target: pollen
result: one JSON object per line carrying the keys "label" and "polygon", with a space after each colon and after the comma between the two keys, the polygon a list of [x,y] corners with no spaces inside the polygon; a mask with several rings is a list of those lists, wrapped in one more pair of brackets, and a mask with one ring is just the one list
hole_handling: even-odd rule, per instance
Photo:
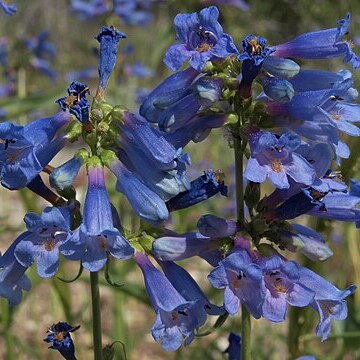
{"label": "pollen", "polygon": [[59,341],[63,341],[64,340],[64,336],[63,332],[58,332],[54,335],[54,339]]}
{"label": "pollen", "polygon": [[282,293],[286,293],[287,289],[284,285],[281,284],[281,282],[276,282],[274,286],[277,291]]}
{"label": "pollen", "polygon": [[224,183],[225,179],[225,173],[220,170],[216,170],[214,174],[214,177],[216,181],[220,184]]}
{"label": "pollen", "polygon": [[47,251],[51,251],[55,248],[56,244],[56,243],[55,239],[51,238],[47,240],[43,245],[44,249]]}
{"label": "pollen", "polygon": [[349,45],[350,48],[354,48],[355,46],[354,42],[351,40],[346,40],[348,41],[344,41]]}
{"label": "pollen", "polygon": [[254,37],[254,38],[249,41],[249,45],[251,46],[251,54],[254,55],[261,55],[263,50],[261,46],[258,42],[257,38]]}
{"label": "pollen", "polygon": [[74,95],[70,95],[65,98],[65,104],[69,107],[76,105],[76,104],[78,101],[78,97]]}
{"label": "pollen", "polygon": [[196,49],[199,52],[204,52],[208,51],[212,49],[213,45],[210,44],[206,42],[201,43],[198,47],[197,45]]}
{"label": "pollen", "polygon": [[278,173],[283,171],[283,166],[281,161],[277,159],[274,159],[270,161],[270,165],[273,171],[277,172]]}
{"label": "pollen", "polygon": [[334,113],[330,113],[331,118],[336,121],[342,120],[340,119],[342,118],[341,115]]}

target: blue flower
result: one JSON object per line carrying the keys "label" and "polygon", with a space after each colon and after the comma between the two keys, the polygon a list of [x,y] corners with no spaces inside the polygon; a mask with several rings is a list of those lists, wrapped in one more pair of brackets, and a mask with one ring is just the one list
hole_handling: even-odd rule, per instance
{"label": "blue flower", "polygon": [[224,196],[227,196],[227,187],[224,183],[224,174],[220,171],[215,171],[209,170],[204,172],[204,174],[191,182],[191,186],[190,190],[185,191],[179,194],[175,197],[171,199],[167,202],[167,206],[170,211],[174,211],[192,206],[198,203],[206,200],[219,193]]}
{"label": "blue flower", "polygon": [[257,319],[261,317],[263,304],[265,299],[266,289],[264,280],[260,266],[254,263],[246,250],[237,249],[224,259],[219,264],[208,276],[208,279],[215,288],[225,289],[224,296],[224,302],[225,308],[231,315],[235,315],[238,311],[241,303],[245,305],[249,312]]}
{"label": "blue flower", "polygon": [[228,353],[228,360],[241,360],[241,336],[238,334],[231,332],[228,337],[229,344],[228,348],[224,351],[224,353]]}
{"label": "blue flower", "polygon": [[198,301],[199,305],[207,314],[214,315],[220,315],[225,313],[224,308],[211,304],[209,300],[201,289],[197,283],[187,271],[175,263],[171,261],[161,261],[157,260],[161,267],[165,275],[177,291],[188,301]]}
{"label": "blue flower", "polygon": [[268,177],[275,186],[281,189],[290,187],[288,177],[289,176],[297,182],[309,185],[313,183],[315,176],[314,170],[311,166],[302,156],[298,155],[295,151],[300,145],[300,140],[297,136],[290,133],[285,133],[278,138],[273,134],[269,132],[255,131],[250,132],[248,137],[252,154],[251,158],[248,161],[244,175],[248,180],[261,183]]}
{"label": "blue flower", "polygon": [[156,319],[151,331],[155,341],[161,341],[163,348],[168,351],[176,351],[181,345],[184,337],[184,346],[189,345],[194,338],[194,331],[204,324],[207,316],[201,307],[202,300],[190,301],[186,301],[184,297],[177,291],[163,273],[156,269],[145,254],[137,253],[135,259],[143,273],[146,289],[153,306],[156,313]]}
{"label": "blue flower", "polygon": [[140,62],[138,62],[132,65],[125,65],[124,70],[124,74],[128,77],[129,77],[149,78],[154,76],[154,71]]}
{"label": "blue flower", "polygon": [[56,101],[59,105],[63,111],[68,111],[76,117],[81,123],[86,124],[89,120],[89,111],[90,105],[86,97],[89,92],[89,89],[87,85],[77,81],[73,81],[70,85],[67,90],[69,96],[61,98]]}
{"label": "blue flower", "polygon": [[288,305],[300,307],[304,307],[310,304],[313,300],[315,295],[314,291],[310,290],[303,285],[299,276],[299,272],[300,266],[292,261],[283,261],[277,256],[260,259],[258,262],[263,271],[266,290],[266,293],[262,309],[264,318],[274,322],[280,322],[285,320],[287,312]]}
{"label": "blue flower", "polygon": [[113,225],[112,211],[109,198],[105,184],[103,168],[100,166],[90,166],[88,169],[88,189],[85,201],[83,217],[83,221],[81,225],[74,233],[70,241],[64,244],[60,249],[63,254],[71,259],[81,259],[84,267],[92,272],[99,271],[105,264],[109,254],[118,259],[128,259],[133,256],[134,250],[129,243]]}
{"label": "blue flower", "polygon": [[79,17],[83,20],[88,20],[94,18],[94,17],[102,15],[109,11],[108,7],[105,0],[90,0],[86,1],[80,0],[71,0],[71,9],[79,14]]}
{"label": "blue flower", "polygon": [[233,6],[245,11],[249,10],[249,6],[245,1],[241,0],[202,0],[202,3],[206,4],[209,3],[217,4],[222,5],[228,5]]}
{"label": "blue flower", "polygon": [[222,245],[222,240],[207,237],[195,232],[190,232],[192,233],[178,234],[171,233],[167,236],[165,236],[155,239],[152,245],[152,251],[155,257],[163,261],[177,261],[196,256],[200,256],[218,249]]}
{"label": "blue flower", "polygon": [[167,219],[169,215],[169,213],[164,201],[159,195],[153,191],[146,185],[135,175],[130,171],[118,160],[113,162],[108,166],[117,178],[116,189],[127,197],[133,209],[137,216],[146,221],[152,223],[158,223]]}
{"label": "blue flower", "polygon": [[68,241],[73,232],[70,230],[71,222],[71,214],[69,208],[53,208],[47,207],[40,216],[34,213],[28,213],[24,219],[28,230],[25,237],[18,243],[15,249],[15,257],[20,264],[25,267],[30,267],[35,260],[37,260],[37,271],[39,276],[46,278],[53,276],[57,273],[59,262],[59,247]]}
{"label": "blue flower", "polygon": [[67,140],[66,136],[60,135],[54,140],[52,140],[58,130],[63,126],[71,121],[71,115],[67,112],[61,112],[51,117],[42,119],[36,120],[24,126],[15,125],[9,122],[0,123],[0,138],[2,142],[0,145],[0,165],[1,181],[2,185],[10,189],[19,189],[24,187],[42,171],[43,169],[62,148],[65,144]]}
{"label": "blue flower", "polygon": [[70,333],[78,330],[80,326],[76,326],[74,327],[70,325],[65,322],[58,322],[57,324],[53,324],[47,331],[48,334],[44,341],[53,344],[49,348],[59,351],[62,356],[67,360],[76,360],[75,353],[75,349],[73,341],[71,338]]}
{"label": "blue flower", "polygon": [[152,14],[150,13],[151,7],[151,0],[113,0],[113,10],[116,15],[127,25],[139,25],[144,26],[148,25],[153,18]]}
{"label": "blue flower", "polygon": [[274,46],[271,50],[274,50],[273,56],[284,57],[290,57],[310,59],[322,59],[344,56],[344,62],[350,62],[355,70],[360,66],[360,59],[353,51],[349,42],[340,40],[342,37],[347,34],[351,17],[350,13],[346,13],[346,18],[338,21],[339,27],[319,31],[306,33],[298,36],[289,42]]}
{"label": "blue flower", "polygon": [[22,290],[29,291],[31,287],[31,283],[25,273],[28,268],[21,265],[15,258],[14,251],[18,243],[29,234],[23,233],[17,238],[2,256],[0,256],[0,296],[6,298],[8,301],[10,306],[14,306],[19,304],[22,299]]}
{"label": "blue flower", "polygon": [[235,221],[223,219],[214,215],[208,214],[203,216],[198,220],[197,226],[201,234],[205,236],[216,238],[231,236],[235,235],[235,233],[239,230],[239,226]]}
{"label": "blue flower", "polygon": [[36,36],[26,39],[25,42],[26,47],[38,58],[43,59],[43,58],[48,57],[51,59],[55,58],[56,54],[56,50],[54,44],[48,41],[47,40],[49,36],[49,34],[47,31],[43,31]]}
{"label": "blue flower", "polygon": [[178,14],[174,21],[176,29],[177,37],[182,43],[172,45],[168,50],[164,59],[165,64],[175,71],[179,69],[188,58],[190,58],[190,64],[195,70],[202,71],[206,61],[225,58],[233,54],[237,54],[238,51],[230,35],[224,33],[222,28],[218,21],[219,13],[217,7],[211,6],[200,11],[200,17],[197,13],[185,14]]}
{"label": "blue flower", "polygon": [[321,341],[326,340],[330,334],[332,319],[343,320],[347,317],[347,306],[345,298],[354,293],[356,286],[352,285],[344,290],[339,289],[329,282],[317,274],[306,268],[300,266],[299,273],[300,277],[299,282],[308,289],[314,291],[315,293],[314,301],[310,304],[313,309],[319,313],[320,319],[316,329],[316,335],[321,337]]}
{"label": "blue flower", "polygon": [[15,12],[16,14],[17,8],[15,4],[7,4],[7,2],[5,1],[0,1],[0,7],[4,12],[7,16],[12,16]]}
{"label": "blue flower", "polygon": [[59,191],[63,190],[71,186],[75,179],[81,167],[84,163],[84,159],[80,156],[75,155],[75,156],[63,164],[54,169],[49,176],[49,180],[52,187]]}
{"label": "blue flower", "polygon": [[191,67],[184,70],[174,73],[168,77],[162,82],[149,94],[141,105],[139,112],[147,120],[155,123],[159,121],[159,117],[165,108],[175,103],[190,93],[190,86],[195,79],[200,74]]}
{"label": "blue flower", "polygon": [[245,97],[249,97],[252,82],[259,73],[261,69],[263,61],[274,51],[266,47],[266,39],[262,37],[258,37],[250,34],[243,39],[242,44],[244,50],[245,51],[238,56],[238,60],[242,62],[241,79],[239,87],[241,95]]}
{"label": "blue flower", "polygon": [[126,38],[126,35],[113,27],[107,27],[103,26],[101,31],[96,38],[100,45],[100,50],[99,65],[98,69],[99,73],[99,86],[104,90],[106,89],[108,81],[116,63],[117,51],[117,47],[119,42],[121,38]]}

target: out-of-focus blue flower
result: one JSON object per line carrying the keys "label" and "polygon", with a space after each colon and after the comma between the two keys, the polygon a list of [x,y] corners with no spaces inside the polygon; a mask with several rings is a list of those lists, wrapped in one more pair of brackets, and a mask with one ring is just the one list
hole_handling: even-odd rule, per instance
{"label": "out-of-focus blue flower", "polygon": [[121,38],[126,38],[126,35],[113,27],[107,27],[103,26],[101,31],[96,38],[100,44],[100,48],[99,65],[98,69],[99,73],[99,86],[104,90],[106,89],[109,78],[114,68],[116,63],[117,51],[117,47],[119,42]]}
{"label": "out-of-focus blue flower", "polygon": [[313,59],[320,59],[338,57],[344,57],[344,62],[350,62],[355,70],[360,66],[360,59],[353,51],[349,42],[341,40],[343,36],[347,34],[351,17],[350,13],[346,13],[346,18],[338,21],[339,27],[313,32],[306,33],[298,36],[289,42],[274,46],[272,49],[274,51],[273,56],[283,57]]}
{"label": "out-of-focus blue flower", "polygon": [[135,89],[135,100],[137,104],[141,105],[146,99],[149,95],[151,91],[149,88],[142,87]]}
{"label": "out-of-focus blue flower", "polygon": [[300,266],[292,261],[283,261],[277,256],[260,259],[258,263],[263,270],[266,290],[265,298],[262,309],[262,316],[267,319],[274,322],[280,322],[285,320],[287,312],[288,305],[300,307],[304,307],[310,304],[314,300],[315,292],[307,288],[303,285],[299,276],[299,272]]}
{"label": "out-of-focus blue flower", "polygon": [[35,176],[39,174],[42,170],[62,148],[65,144],[67,140],[67,136],[59,135],[55,140],[51,141],[60,128],[71,121],[71,115],[67,112],[61,112],[51,117],[37,120],[34,121],[25,126],[15,125],[9,122],[0,123],[0,138],[2,142],[0,145],[0,163],[1,181],[2,185],[10,189],[19,189],[25,187]]}
{"label": "out-of-focus blue flower", "polygon": [[109,11],[109,9],[105,0],[89,0],[85,1],[81,0],[71,0],[71,9],[79,14],[79,17],[83,20],[88,20],[94,18],[94,17],[102,15]]}
{"label": "out-of-focus blue flower", "polygon": [[39,276],[46,278],[53,276],[57,273],[59,262],[59,247],[65,243],[69,239],[72,234],[71,228],[71,214],[69,209],[65,207],[61,208],[53,208],[47,207],[40,216],[34,213],[28,213],[24,219],[28,230],[25,237],[18,243],[15,249],[15,257],[20,264],[25,267],[30,267],[35,260],[37,261],[37,271]]}
{"label": "out-of-focus blue flower", "polygon": [[220,171],[215,171],[209,170],[204,172],[204,174],[191,182],[191,186],[190,190],[185,191],[181,193],[167,202],[167,206],[170,211],[174,211],[192,206],[198,203],[206,200],[215,195],[219,193],[224,196],[227,196],[227,187],[224,183],[224,174]]}
{"label": "out-of-focus blue flower", "polygon": [[48,41],[47,40],[49,36],[49,32],[45,31],[43,31],[36,36],[26,39],[25,42],[26,47],[38,58],[43,59],[47,57],[51,59],[55,58],[56,54],[56,50],[54,44]]}
{"label": "out-of-focus blue flower", "polygon": [[76,326],[74,327],[70,325],[65,322],[58,322],[57,324],[53,324],[47,331],[48,334],[44,341],[53,344],[49,348],[59,351],[62,356],[67,360],[76,360],[75,353],[75,347],[72,339],[70,333],[78,330],[80,326]]}
{"label": "out-of-focus blue flower", "polygon": [[70,85],[67,90],[69,96],[61,98],[56,101],[59,105],[63,111],[68,111],[76,117],[81,123],[86,124],[89,120],[89,112],[90,104],[87,99],[85,95],[89,93],[89,89],[87,85],[77,81],[73,81]]}
{"label": "out-of-focus blue flower", "polygon": [[184,343],[185,346],[189,345],[194,338],[194,331],[204,324],[207,316],[201,307],[202,300],[190,301],[186,301],[184,297],[177,291],[163,273],[156,269],[145,254],[137,253],[135,259],[143,273],[146,289],[157,316],[151,331],[155,341],[161,341],[163,348],[168,351],[175,351],[181,346],[183,338],[185,338]]}
{"label": "out-of-focus blue flower", "polygon": [[116,15],[127,25],[138,25],[145,26],[149,24],[153,18],[153,17],[150,11],[151,7],[152,0],[113,0],[113,10]]}
{"label": "out-of-focus blue flower", "polygon": [[228,354],[228,359],[231,360],[241,360],[241,336],[238,334],[230,332],[229,337],[228,336],[229,345],[227,349],[223,352]]}
{"label": "out-of-focus blue flower", "polygon": [[266,294],[266,289],[264,280],[260,266],[254,263],[246,250],[237,249],[219,263],[219,265],[208,274],[208,279],[215,288],[225,289],[224,296],[224,302],[225,308],[231,315],[235,315],[238,311],[241,303],[245,305],[249,312],[257,319],[261,317],[262,313],[262,309]]}
{"label": "out-of-focus blue flower", "polygon": [[16,14],[17,8],[15,4],[7,4],[7,1],[0,1],[0,7],[4,12],[7,16],[12,16],[15,12]]}
{"label": "out-of-focus blue flower", "polygon": [[315,173],[312,167],[302,156],[298,155],[295,151],[301,144],[300,138],[293,134],[289,133],[285,133],[278,138],[273,134],[269,132],[255,131],[251,131],[248,136],[252,155],[248,161],[244,175],[248,180],[260,183],[264,182],[268,176],[275,186],[281,189],[290,187],[287,176],[289,176],[297,182],[304,184],[311,185],[315,178]]}
{"label": "out-of-focus blue flower", "polygon": [[236,7],[240,9],[241,10],[245,11],[249,10],[249,5],[243,0],[202,0],[202,3],[205,5],[209,4],[228,5]]}
{"label": "out-of-focus blue flower", "polygon": [[206,313],[212,315],[220,315],[225,313],[224,308],[212,304],[201,289],[197,283],[187,271],[175,263],[171,261],[158,261],[165,275],[178,292],[188,301],[199,301],[199,306],[201,306]]}
{"label": "out-of-focus blue flower", "polygon": [[306,268],[300,267],[299,273],[300,277],[299,282],[307,288],[315,292],[314,301],[310,304],[313,309],[319,313],[320,319],[316,329],[316,335],[321,337],[321,341],[326,340],[330,334],[332,319],[343,320],[347,318],[347,305],[345,298],[354,293],[356,286],[352,285],[344,290],[339,289],[329,282],[317,274]]}
{"label": "out-of-focus blue flower", "polygon": [[10,306],[14,306],[19,304],[22,299],[22,290],[29,291],[31,287],[31,283],[25,273],[28,268],[21,265],[15,258],[14,251],[17,245],[21,240],[27,236],[27,233],[25,232],[16,239],[2,256],[0,256],[0,296],[6,298],[8,301]]}
{"label": "out-of-focus blue flower", "polygon": [[130,77],[149,78],[154,76],[154,71],[140,62],[138,62],[132,65],[125,65],[124,70],[124,72],[125,76]]}
{"label": "out-of-focus blue flower", "polygon": [[0,64],[5,70],[8,66],[8,42],[6,38],[5,37],[1,37],[3,38],[0,38]]}
{"label": "out-of-focus blue flower", "polygon": [[32,59],[31,57],[29,62],[31,66],[35,69],[40,71],[51,79],[54,80],[57,78],[57,73],[52,67],[48,60],[39,58],[37,57],[33,57]]}
{"label": "out-of-focus blue flower", "polygon": [[222,245],[221,241],[217,239],[206,237],[198,233],[192,232],[191,233],[179,234],[170,234],[170,235],[155,239],[152,246],[152,250],[155,257],[163,261],[177,261],[196,256],[201,256],[217,249]]}
{"label": "out-of-focus blue flower", "polygon": [[81,259],[84,267],[92,272],[99,271],[105,264],[109,254],[118,259],[128,259],[133,256],[134,250],[129,243],[113,225],[112,211],[108,194],[106,188],[103,169],[100,165],[96,166],[89,166],[88,171],[88,189],[85,201],[83,217],[83,221],[81,225],[74,233],[71,239],[60,248],[63,254],[71,259]]}
{"label": "out-of-focus blue flower", "polygon": [[98,77],[98,71],[95,67],[89,66],[89,67],[77,71],[73,71],[69,72],[66,76],[67,81],[71,81],[74,79],[79,78],[77,79],[82,79],[85,81],[95,79]]}
{"label": "out-of-focus blue flower", "polygon": [[168,50],[164,58],[165,64],[175,71],[179,69],[188,58],[190,58],[190,64],[195,70],[202,71],[206,61],[225,58],[233,54],[237,54],[238,51],[230,35],[224,33],[222,28],[218,21],[219,11],[215,6],[211,6],[200,11],[200,17],[197,13],[185,14],[178,14],[174,21],[176,29],[177,39],[183,43],[172,45]]}

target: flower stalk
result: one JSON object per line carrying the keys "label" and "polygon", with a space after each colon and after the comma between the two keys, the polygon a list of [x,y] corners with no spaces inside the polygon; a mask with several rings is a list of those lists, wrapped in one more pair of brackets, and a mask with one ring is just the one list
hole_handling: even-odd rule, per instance
{"label": "flower stalk", "polygon": [[93,330],[93,340],[94,360],[102,360],[102,337],[101,314],[100,300],[99,285],[99,281],[98,272],[90,272],[91,292],[92,308]]}

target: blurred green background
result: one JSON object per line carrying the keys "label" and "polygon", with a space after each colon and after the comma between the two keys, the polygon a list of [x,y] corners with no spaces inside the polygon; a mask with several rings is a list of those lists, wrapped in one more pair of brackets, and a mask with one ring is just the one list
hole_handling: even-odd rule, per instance
{"label": "blurred green background", "polygon": [[[15,95],[0,99],[0,107],[8,113],[8,120],[23,124],[44,115],[49,115],[58,111],[55,100],[65,94],[67,86],[72,80],[69,72],[97,66],[97,43],[94,38],[103,25],[114,25],[129,36],[121,43],[117,70],[110,82],[108,101],[113,105],[121,104],[136,112],[136,93],[139,88],[152,88],[170,73],[161,60],[167,48],[174,40],[173,18],[179,12],[198,11],[202,6],[200,0],[163,1],[153,5],[154,20],[147,27],[125,26],[114,14],[83,21],[69,9],[69,1],[61,0],[14,0],[19,8],[17,14],[10,18],[0,12],[0,38],[6,38],[9,46],[9,62],[15,82]],[[6,300],[0,299],[0,359],[60,359],[58,352],[47,350],[47,344],[42,341],[47,328],[53,323],[66,320],[73,325],[81,324],[81,328],[73,335],[79,359],[92,359],[89,276],[86,270],[77,282],[68,284],[57,279],[41,280],[33,268],[28,271],[33,287],[17,308],[9,308]],[[188,348],[172,353],[165,352],[151,337],[150,330],[155,317],[146,297],[140,271],[130,261],[111,263],[111,274],[116,281],[125,285],[120,288],[110,287],[104,280],[101,290],[104,342],[121,341],[125,346],[127,359],[226,359],[227,338],[229,331],[240,332],[239,316],[233,317],[211,335],[197,338]],[[352,38],[360,37],[360,1],[308,0],[249,0],[249,12],[227,5],[219,5],[222,25],[239,46],[243,37],[250,33],[266,37],[270,45],[284,42],[303,32],[332,27],[350,10],[353,17],[350,32]],[[349,314],[347,321],[333,323],[332,337],[324,343],[314,336],[317,314],[310,309],[291,311],[291,321],[277,324],[262,320],[253,320],[253,359],[291,359],[304,354],[311,354],[320,359],[360,359],[360,292],[348,300]],[[202,144],[192,144],[186,149],[192,157],[193,165],[189,173],[192,178],[201,175],[203,170],[210,168],[224,170],[229,188],[229,199],[216,197],[203,204],[173,214],[168,226],[178,232],[193,231],[201,214],[210,213],[234,218],[233,155],[228,146],[227,133],[216,129]],[[302,221],[307,222],[322,232],[328,240],[335,255],[324,263],[315,264],[298,255],[298,261],[315,270],[341,288],[353,283],[360,284],[360,261],[359,232],[353,224],[342,224],[315,220],[304,217]],[[47,205],[25,190],[14,193],[1,188],[0,227],[0,252],[4,252],[14,239],[24,230],[23,217],[27,211],[40,211]],[[49,40],[55,44],[58,57],[51,63],[59,75],[57,80],[52,80],[28,66],[29,55],[22,40],[45,30],[49,31]],[[206,277],[211,267],[199,259],[182,262],[215,302],[221,304],[221,292],[211,289]],[[126,227],[136,230],[138,223],[125,200],[114,191],[114,180],[109,176],[109,191]],[[352,158],[343,162],[342,171],[345,178],[359,177],[359,162],[360,146],[357,139],[345,139],[352,147]],[[303,67],[337,71],[346,67],[339,59],[327,61],[301,62]],[[154,76],[145,79],[129,75],[126,67],[140,61],[154,71]],[[77,275],[78,264],[63,262],[59,276],[70,279]],[[79,176],[75,184],[80,202],[84,196],[86,180],[84,171]],[[51,163],[56,166],[71,157],[73,149],[66,149]],[[116,359],[126,359],[121,344],[116,344]],[[90,84],[91,93],[95,94],[96,80],[76,79]],[[289,328],[294,344],[290,355],[287,347]],[[132,54],[127,55],[125,49],[130,42],[135,48]],[[355,85],[359,85],[359,70],[354,72]],[[209,329],[216,319],[211,319],[201,332]],[[0,75],[0,87],[6,79]],[[270,189],[264,188],[263,194],[269,193]]]}

